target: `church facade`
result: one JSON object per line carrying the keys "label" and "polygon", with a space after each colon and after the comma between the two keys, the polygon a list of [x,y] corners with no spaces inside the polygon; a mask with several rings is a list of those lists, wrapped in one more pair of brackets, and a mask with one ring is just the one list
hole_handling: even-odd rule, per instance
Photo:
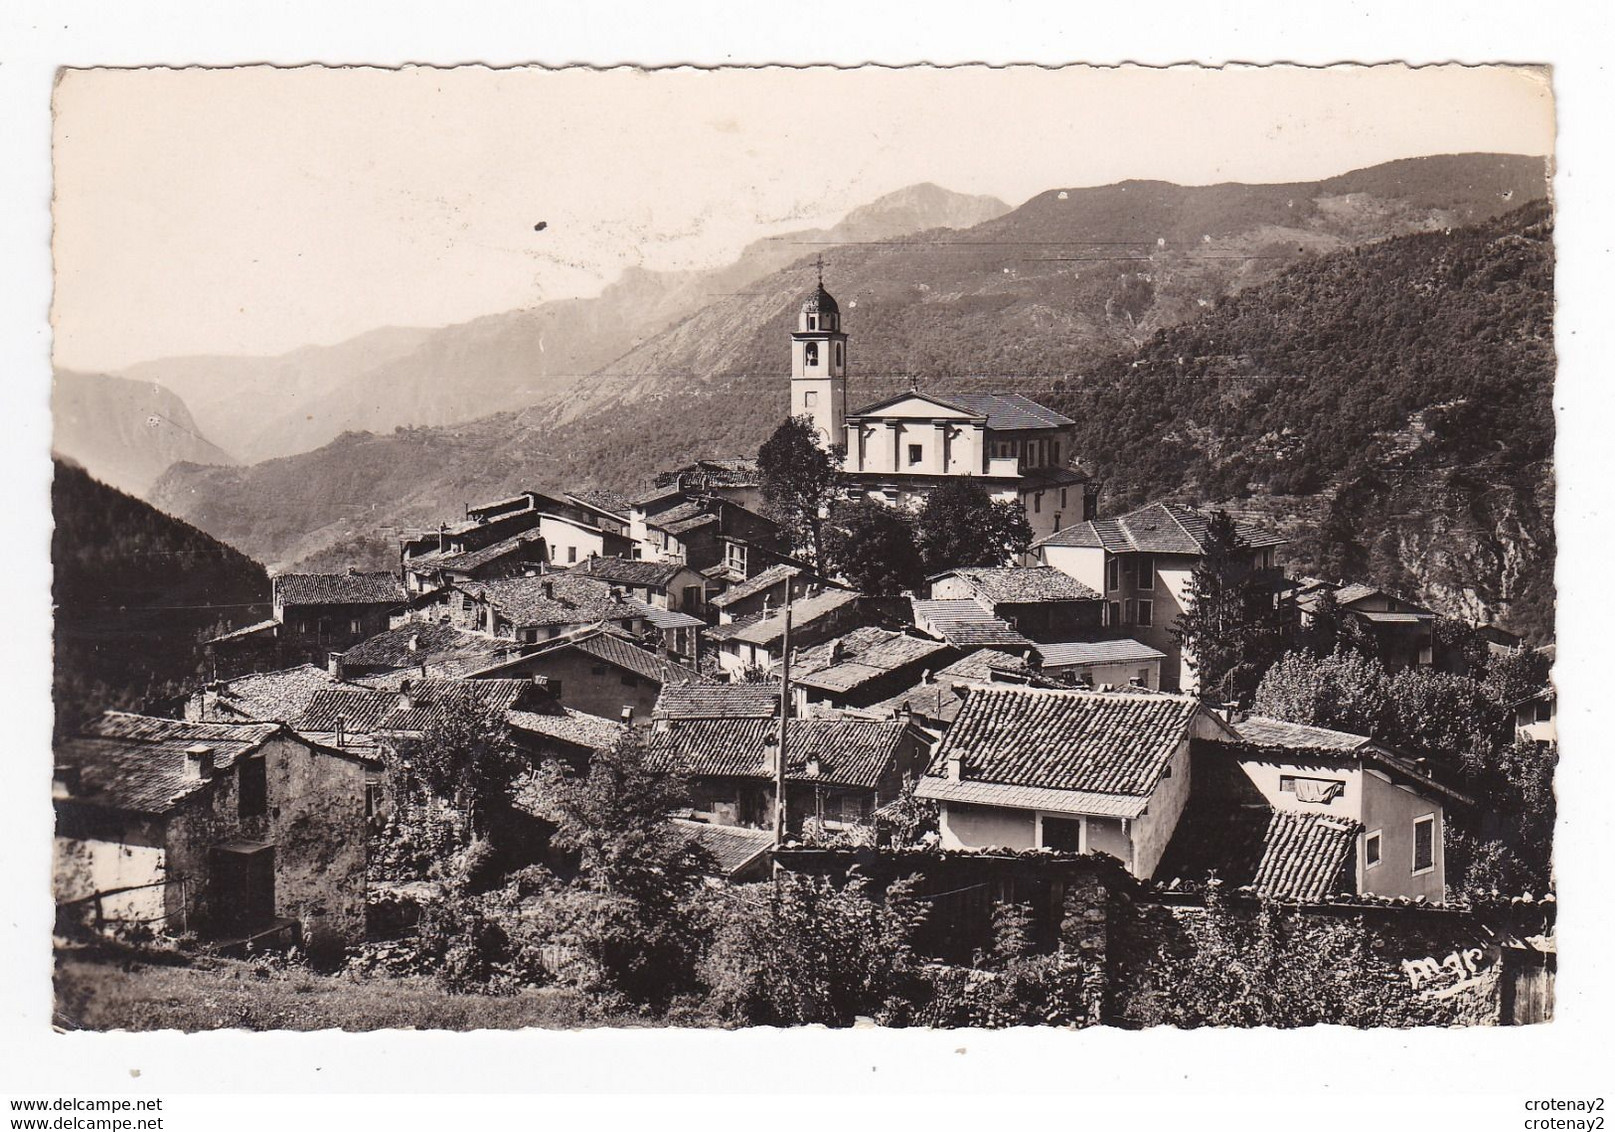
{"label": "church facade", "polygon": [[849,412],[847,406],[848,335],[842,328],[839,306],[820,281],[802,305],[792,341],[791,415],[811,418],[823,445],[845,444],[844,474],[855,491],[903,508],[917,508],[930,492],[953,477],[975,476],[995,499],[1021,502],[1036,539],[1096,516],[1098,485],[1074,464],[1076,422],[1018,393],[932,393],[913,390]]}

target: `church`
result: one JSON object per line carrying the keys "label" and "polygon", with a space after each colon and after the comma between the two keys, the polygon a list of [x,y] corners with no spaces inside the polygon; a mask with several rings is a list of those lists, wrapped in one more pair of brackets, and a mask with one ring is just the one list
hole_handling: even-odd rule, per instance
{"label": "church", "polygon": [[994,499],[1021,501],[1035,539],[1096,516],[1098,485],[1075,466],[1074,421],[1020,394],[905,392],[851,412],[847,408],[848,334],[842,329],[839,305],[824,287],[822,277],[802,305],[792,341],[791,415],[811,418],[824,445],[845,444],[844,473],[852,485],[872,497],[903,508],[917,507],[931,490],[955,476],[976,476]]}

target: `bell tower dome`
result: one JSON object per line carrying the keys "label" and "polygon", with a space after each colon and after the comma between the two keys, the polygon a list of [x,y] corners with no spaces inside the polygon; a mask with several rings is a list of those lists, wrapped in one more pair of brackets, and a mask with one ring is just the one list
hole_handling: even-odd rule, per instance
{"label": "bell tower dome", "polygon": [[840,307],[823,285],[822,258],[818,264],[818,284],[801,305],[796,331],[792,335],[791,416],[810,416],[818,432],[820,443],[826,447],[845,443],[846,354],[848,337],[841,329]]}

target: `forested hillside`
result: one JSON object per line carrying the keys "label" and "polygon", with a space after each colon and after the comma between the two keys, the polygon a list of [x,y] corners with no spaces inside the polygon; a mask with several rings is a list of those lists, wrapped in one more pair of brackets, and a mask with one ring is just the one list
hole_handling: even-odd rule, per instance
{"label": "forested hillside", "polygon": [[217,630],[243,625],[269,616],[269,580],[262,566],[198,530],[96,480],[79,467],[57,461],[53,486],[53,600],[56,608],[54,686],[58,726],[69,727],[87,715],[106,708],[143,709],[180,692],[200,675],[202,660],[199,641]]}
{"label": "forested hillside", "polygon": [[209,440],[198,427],[182,398],[160,385],[110,376],[62,370],[55,374],[52,396],[53,431],[52,451],[89,469],[102,480],[124,491],[142,496],[172,464],[181,461],[212,465],[232,465],[236,460]]}
{"label": "forested hillside", "polygon": [[1293,267],[1272,281],[1228,297],[1199,320],[1161,331],[1131,358],[1117,358],[1069,392],[1048,395],[1048,402],[1079,421],[1080,450],[1106,480],[1107,511],[1166,495],[1198,501],[1229,501],[1280,522],[1299,518],[1289,556],[1296,567],[1395,587],[1450,613],[1505,620],[1540,637],[1551,634],[1553,581],[1553,252],[1550,210],[1539,202],[1479,225],[1395,239]]}

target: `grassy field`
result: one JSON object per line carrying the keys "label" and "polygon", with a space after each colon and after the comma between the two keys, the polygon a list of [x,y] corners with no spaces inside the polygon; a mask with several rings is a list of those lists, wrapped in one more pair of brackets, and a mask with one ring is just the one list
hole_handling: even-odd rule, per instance
{"label": "grassy field", "polygon": [[564,1028],[606,1025],[634,1025],[634,1019],[605,1019],[590,1013],[583,998],[569,991],[542,988],[506,997],[449,994],[424,978],[324,976],[304,969],[266,970],[250,962],[209,958],[173,963],[135,955],[58,951],[55,976],[57,1024],[93,1030],[280,1030],[471,1029]]}

